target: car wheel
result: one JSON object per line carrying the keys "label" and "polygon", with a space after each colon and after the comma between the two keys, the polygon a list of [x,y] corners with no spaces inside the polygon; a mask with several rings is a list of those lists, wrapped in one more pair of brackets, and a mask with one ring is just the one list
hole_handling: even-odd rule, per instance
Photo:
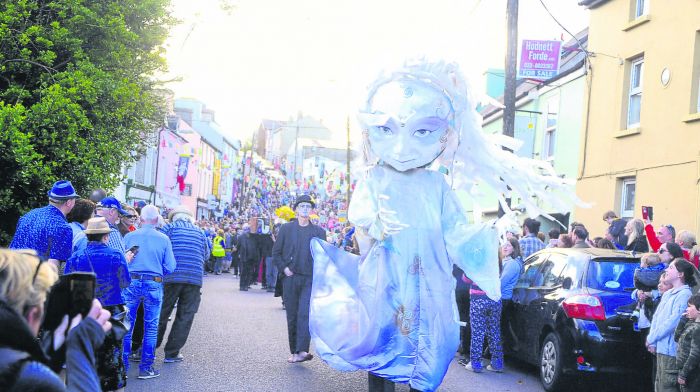
{"label": "car wheel", "polygon": [[549,333],[544,340],[541,347],[540,356],[540,380],[545,390],[550,392],[560,390],[565,383],[562,366],[562,353],[560,341],[558,337],[555,333]]}

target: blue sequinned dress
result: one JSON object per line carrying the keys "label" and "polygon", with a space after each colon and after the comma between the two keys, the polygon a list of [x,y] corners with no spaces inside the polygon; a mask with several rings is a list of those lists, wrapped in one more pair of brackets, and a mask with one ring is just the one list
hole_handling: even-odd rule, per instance
{"label": "blue sequinned dress", "polygon": [[440,384],[459,345],[459,319],[454,296],[455,281],[452,275],[452,264],[457,264],[494,299],[500,298],[497,258],[498,244],[496,231],[489,226],[469,225],[460,204],[440,173],[423,169],[399,172],[385,166],[376,166],[369,170],[365,179],[357,186],[350,205],[349,220],[365,232],[377,232],[378,195],[389,196],[383,208],[397,212],[397,218],[409,227],[383,241],[375,241],[363,256],[356,256],[336,248],[325,242],[314,239],[311,245],[314,258],[314,273],[310,314],[310,330],[317,352],[323,360],[336,369],[345,371],[364,370],[394,382],[409,383],[413,388],[424,391],[435,391]]}

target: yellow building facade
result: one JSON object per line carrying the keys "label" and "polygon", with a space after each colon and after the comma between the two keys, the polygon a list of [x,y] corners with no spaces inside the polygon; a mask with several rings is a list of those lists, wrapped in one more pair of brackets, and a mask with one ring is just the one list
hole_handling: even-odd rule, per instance
{"label": "yellow building facade", "polygon": [[700,0],[659,1],[637,0],[583,1],[578,3],[590,9],[589,43],[590,67],[588,71],[577,186],[577,194],[583,200],[592,204],[592,208],[576,208],[574,220],[585,223],[593,236],[602,235],[608,226],[601,219],[606,210],[613,210],[620,216],[641,218],[641,206],[652,206],[654,210],[654,225],[671,224],[678,230],[687,229],[699,234],[700,227]]}

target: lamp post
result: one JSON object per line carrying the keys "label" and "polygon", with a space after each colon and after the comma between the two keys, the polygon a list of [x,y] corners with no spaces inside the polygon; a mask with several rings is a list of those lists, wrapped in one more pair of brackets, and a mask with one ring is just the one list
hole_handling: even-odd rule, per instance
{"label": "lamp post", "polygon": [[351,154],[350,131],[350,120],[349,115],[346,119],[346,134],[347,138],[346,159],[346,177],[347,185],[346,183],[347,188],[346,193],[346,208],[348,210],[351,196],[351,175],[350,168]]}
{"label": "lamp post", "polygon": [[298,113],[297,116],[295,133],[294,154],[293,175],[293,181],[295,181],[296,183],[297,171],[297,165],[298,147],[299,125],[300,113]]}

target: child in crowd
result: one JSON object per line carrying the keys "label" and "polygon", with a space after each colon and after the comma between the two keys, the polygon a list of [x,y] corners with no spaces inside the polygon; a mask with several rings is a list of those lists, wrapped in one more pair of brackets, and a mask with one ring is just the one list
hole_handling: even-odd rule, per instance
{"label": "child in crowd", "polygon": [[676,359],[678,368],[678,382],[681,392],[690,391],[700,391],[700,294],[695,293],[688,301],[688,306],[679,323],[676,328],[674,335],[674,340],[678,343],[676,355]]}
{"label": "child in crowd", "polygon": [[[645,253],[640,260],[640,266],[635,269],[634,276],[634,284],[636,289],[648,293],[654,290],[659,284],[661,274],[664,272],[665,264],[661,262],[660,256],[655,253]],[[638,316],[643,311],[647,319],[651,321],[653,313],[653,308],[652,298],[648,295],[643,299],[638,297],[637,306],[634,313]]]}

